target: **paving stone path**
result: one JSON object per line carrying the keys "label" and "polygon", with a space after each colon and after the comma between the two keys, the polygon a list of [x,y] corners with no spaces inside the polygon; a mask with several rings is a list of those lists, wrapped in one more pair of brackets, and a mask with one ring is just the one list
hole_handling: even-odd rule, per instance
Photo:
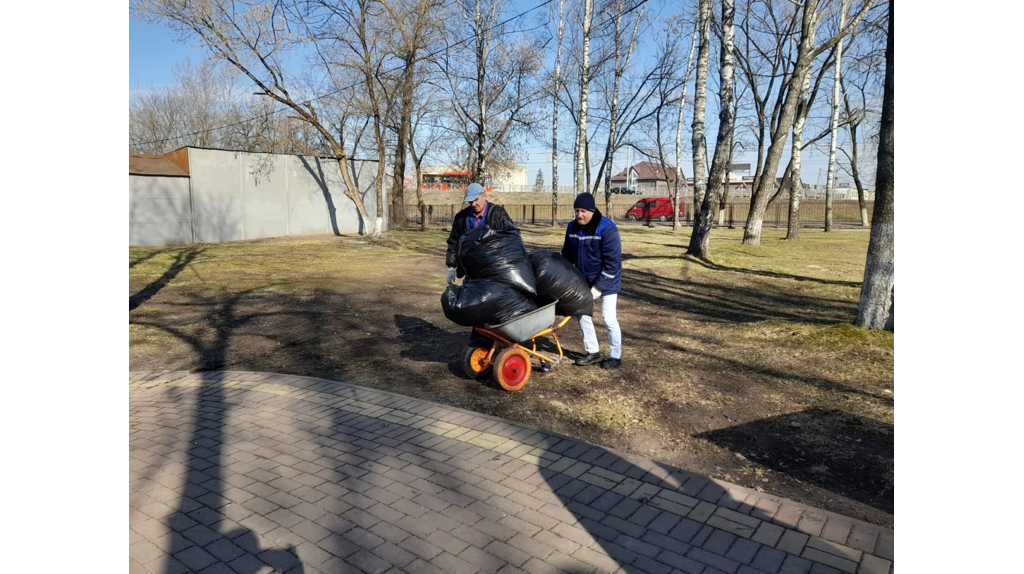
{"label": "paving stone path", "polygon": [[514,422],[403,396],[323,379],[255,372],[130,372],[130,571],[160,573],[445,573],[502,572],[754,574],[759,573],[893,573],[894,531]]}

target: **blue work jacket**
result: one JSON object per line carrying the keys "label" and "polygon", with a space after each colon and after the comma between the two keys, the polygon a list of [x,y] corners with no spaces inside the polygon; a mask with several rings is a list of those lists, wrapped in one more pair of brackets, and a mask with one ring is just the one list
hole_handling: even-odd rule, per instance
{"label": "blue work jacket", "polygon": [[567,229],[561,254],[576,266],[584,276],[591,287],[595,287],[604,295],[620,293],[621,287],[622,259],[621,250],[621,242],[618,228],[611,220],[603,217],[600,211],[596,211],[590,223],[582,227],[575,221],[569,223]]}

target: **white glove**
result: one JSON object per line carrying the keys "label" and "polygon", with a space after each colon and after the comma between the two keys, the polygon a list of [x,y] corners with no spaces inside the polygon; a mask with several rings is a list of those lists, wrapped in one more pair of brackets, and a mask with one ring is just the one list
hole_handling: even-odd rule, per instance
{"label": "white glove", "polygon": [[447,267],[447,273],[446,280],[448,284],[454,283],[456,276],[456,268]]}
{"label": "white glove", "polygon": [[592,295],[595,300],[601,297],[601,291],[596,288],[597,287],[592,287],[591,290]]}

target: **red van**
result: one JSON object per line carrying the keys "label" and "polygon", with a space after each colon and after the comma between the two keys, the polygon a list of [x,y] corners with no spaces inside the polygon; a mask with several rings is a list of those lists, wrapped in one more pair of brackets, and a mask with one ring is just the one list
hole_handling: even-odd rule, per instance
{"label": "red van", "polygon": [[[672,218],[671,202],[671,198],[666,197],[643,199],[635,204],[627,211],[625,215],[630,221],[643,220],[651,220],[656,219],[663,222]],[[680,200],[678,207],[678,213],[680,218],[685,217],[685,200]]]}

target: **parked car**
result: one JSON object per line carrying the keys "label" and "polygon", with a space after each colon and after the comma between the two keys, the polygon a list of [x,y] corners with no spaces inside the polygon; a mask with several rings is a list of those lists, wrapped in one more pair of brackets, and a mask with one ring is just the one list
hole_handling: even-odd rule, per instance
{"label": "parked car", "polygon": [[[665,197],[651,198],[639,201],[626,211],[625,215],[630,221],[643,220],[651,220],[656,219],[663,222],[671,219],[673,215],[671,207],[672,203],[671,198]],[[685,200],[680,200],[678,207],[678,213],[680,218],[685,217]]]}
{"label": "parked car", "polygon": [[610,189],[610,193],[615,194],[624,194],[633,195],[637,193],[635,189],[631,188],[623,187],[616,187]]}

